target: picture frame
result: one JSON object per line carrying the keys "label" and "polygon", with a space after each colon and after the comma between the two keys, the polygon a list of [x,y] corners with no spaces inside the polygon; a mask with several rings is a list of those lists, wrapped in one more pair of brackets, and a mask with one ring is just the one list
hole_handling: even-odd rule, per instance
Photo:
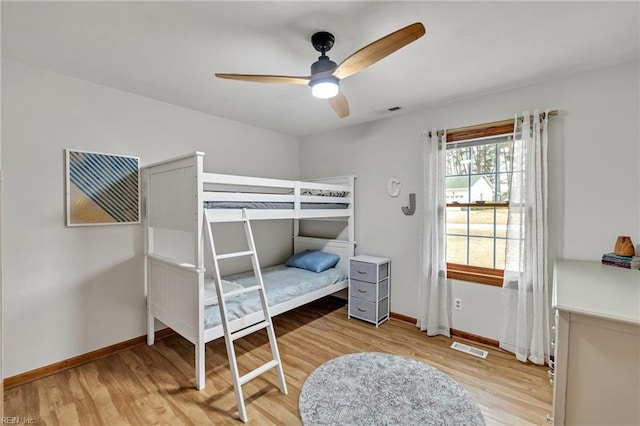
{"label": "picture frame", "polygon": [[118,225],[125,224],[141,224],[140,179],[139,157],[109,154],[77,150],[65,149],[66,177],[66,226]]}

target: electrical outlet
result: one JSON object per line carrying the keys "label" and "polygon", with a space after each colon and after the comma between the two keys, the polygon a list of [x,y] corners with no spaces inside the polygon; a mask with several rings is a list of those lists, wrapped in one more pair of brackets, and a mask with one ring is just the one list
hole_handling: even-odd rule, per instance
{"label": "electrical outlet", "polygon": [[454,309],[458,310],[462,310],[462,299],[460,298],[455,298],[454,301]]}

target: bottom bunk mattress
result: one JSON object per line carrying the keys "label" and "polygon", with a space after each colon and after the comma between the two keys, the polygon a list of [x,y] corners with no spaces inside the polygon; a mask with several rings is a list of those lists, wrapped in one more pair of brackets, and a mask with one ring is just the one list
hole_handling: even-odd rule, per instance
{"label": "bottom bunk mattress", "polygon": [[[337,283],[346,280],[347,276],[341,269],[331,268],[319,273],[282,264],[262,269],[262,275],[269,307],[281,304],[306,294]],[[225,299],[227,310],[228,320],[230,321],[261,310],[260,298],[257,292],[252,292]],[[256,285],[255,275],[253,271],[242,273],[224,277],[223,286],[233,290],[234,286],[250,287]],[[217,326],[221,324],[219,307],[214,298],[204,297],[212,301],[205,306],[205,329]],[[212,279],[205,279],[205,294],[215,294],[214,283]]]}

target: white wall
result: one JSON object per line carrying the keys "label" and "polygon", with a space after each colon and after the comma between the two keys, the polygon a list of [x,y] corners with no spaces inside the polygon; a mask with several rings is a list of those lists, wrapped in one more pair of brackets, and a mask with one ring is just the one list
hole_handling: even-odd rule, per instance
{"label": "white wall", "polygon": [[[145,334],[145,302],[143,288],[143,225],[96,226],[68,228],[64,226],[64,169],[63,150],[67,148],[136,156],[145,164],[198,150],[205,152],[205,169],[214,172],[294,179],[298,177],[298,139],[292,137],[226,120],[9,61],[2,60],[2,150],[4,230],[4,374],[8,377]],[[270,247],[267,258],[260,258],[263,266],[275,263],[291,250],[291,222],[283,221],[273,229],[261,227],[255,233],[267,234]]]}
{"label": "white wall", "polygon": [[[612,251],[617,235],[630,235],[636,244],[640,243],[640,193],[638,189],[640,148],[638,127],[639,107],[638,62],[633,62],[585,72],[551,81],[417,111],[371,123],[302,138],[300,152],[301,178],[329,175],[356,174],[356,226],[357,252],[390,256],[393,262],[393,278],[391,292],[391,311],[413,317],[418,315],[417,286],[419,271],[419,208],[414,216],[404,216],[400,207],[408,204],[408,193],[417,192],[420,206],[421,164],[420,137],[422,130],[459,127],[504,119],[537,108],[559,109],[560,115],[550,119],[549,178],[549,223],[550,259],[567,258],[599,260],[604,252]],[[453,328],[495,339],[499,338],[499,317],[493,314],[500,311],[500,292],[488,286],[475,286],[453,281],[451,293],[463,298],[463,311],[453,311]],[[402,192],[398,198],[389,198],[386,189],[387,179],[394,174],[402,179]]]}

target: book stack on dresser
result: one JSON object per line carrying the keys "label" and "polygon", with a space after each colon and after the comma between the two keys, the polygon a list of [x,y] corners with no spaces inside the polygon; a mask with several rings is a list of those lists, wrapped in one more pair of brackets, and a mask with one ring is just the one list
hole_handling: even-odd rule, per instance
{"label": "book stack on dresser", "polygon": [[640,269],[640,256],[620,256],[613,253],[607,253],[603,254],[601,262],[606,265],[614,266],[629,269]]}

